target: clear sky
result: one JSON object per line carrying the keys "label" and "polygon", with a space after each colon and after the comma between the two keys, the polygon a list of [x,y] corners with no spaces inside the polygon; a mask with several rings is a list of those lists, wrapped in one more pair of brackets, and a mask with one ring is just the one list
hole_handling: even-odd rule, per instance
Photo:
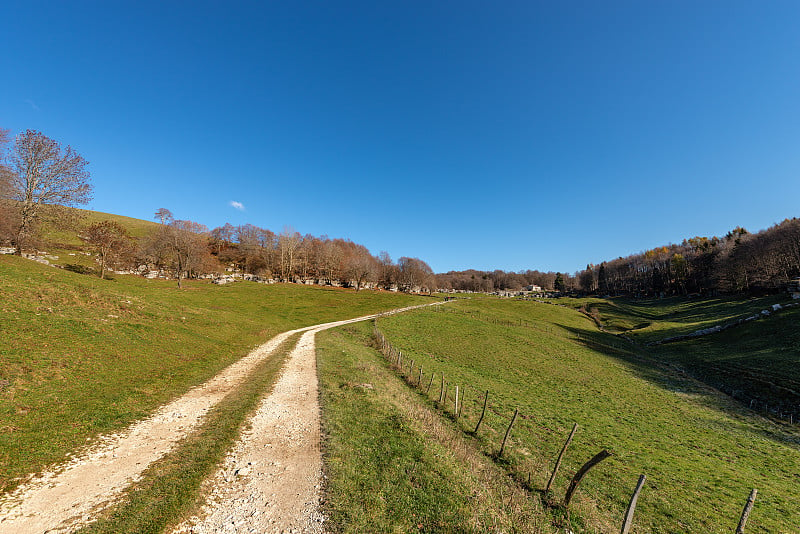
{"label": "clear sky", "polygon": [[211,227],[249,222],[279,232],[286,224],[303,233],[349,238],[377,252],[421,257],[438,272],[465,268],[568,271],[697,235],[720,235],[740,224],[753,232],[800,213],[800,1],[693,1],[351,2],[113,2],[3,1],[0,10],[0,125],[17,133],[29,127],[71,145],[89,160],[96,195],[88,208],[151,220],[157,207]]}

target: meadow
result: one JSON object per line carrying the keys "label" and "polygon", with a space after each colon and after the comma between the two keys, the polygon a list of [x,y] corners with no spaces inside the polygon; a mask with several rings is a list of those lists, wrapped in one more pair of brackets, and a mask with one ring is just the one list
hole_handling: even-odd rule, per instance
{"label": "meadow", "polygon": [[794,421],[800,419],[800,377],[797,371],[800,360],[800,330],[796,328],[800,314],[799,307],[783,308],[760,320],[747,323],[710,335],[653,345],[663,339],[686,334],[718,324],[725,324],[769,310],[776,304],[784,306],[792,302],[786,293],[759,298],[723,297],[699,299],[657,299],[643,300],[621,299],[558,299],[559,303],[587,312],[595,317],[605,331],[621,334],[636,343],[651,345],[646,350],[649,356],[689,372],[701,380],[734,396],[745,404],[779,419],[788,420],[791,413]]}
{"label": "meadow", "polygon": [[117,431],[210,377],[274,335],[284,330],[382,311],[431,299],[387,292],[360,291],[284,284],[267,285],[245,282],[219,286],[203,281],[188,281],[184,290],[177,289],[173,281],[147,279],[116,274],[112,281],[49,267],[18,257],[0,255],[0,411],[0,493],[11,490],[25,477],[76,452],[98,435]]}
{"label": "meadow", "polygon": [[[495,458],[533,502],[558,505],[570,478],[585,461],[605,447],[614,454],[584,479],[568,515],[557,506],[550,508],[552,520],[582,532],[617,532],[628,500],[640,473],[648,476],[636,513],[634,532],[732,532],[751,488],[758,488],[758,499],[747,532],[793,532],[800,521],[800,511],[794,505],[800,497],[796,479],[800,464],[796,433],[744,410],[740,404],[697,381],[652,364],[651,356],[640,346],[598,329],[591,319],[570,308],[527,301],[476,299],[459,301],[440,311],[422,310],[378,320],[378,327],[416,366],[408,379],[416,383],[418,365],[423,365],[423,390],[428,388],[430,373],[435,373],[432,389],[419,399],[433,407],[438,406],[441,375],[445,377],[449,398],[440,413],[468,437],[480,414],[485,390],[489,391],[489,409],[478,436],[469,440],[487,458]],[[543,494],[555,458],[574,423],[580,425],[551,493]],[[520,411],[503,458],[496,458],[501,439],[516,408]],[[454,385],[467,395],[460,418],[452,416]],[[321,380],[326,382],[326,367],[321,365]],[[345,424],[336,433],[350,432]],[[347,469],[359,470],[357,463]]]}

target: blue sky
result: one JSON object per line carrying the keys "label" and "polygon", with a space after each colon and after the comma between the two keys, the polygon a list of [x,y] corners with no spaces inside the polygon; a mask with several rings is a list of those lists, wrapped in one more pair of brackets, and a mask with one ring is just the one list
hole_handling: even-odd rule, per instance
{"label": "blue sky", "polygon": [[465,268],[567,271],[697,235],[721,235],[738,224],[755,231],[800,214],[800,5],[795,1],[533,2],[5,2],[0,5],[0,126],[17,133],[29,127],[73,146],[89,160],[96,195],[88,208],[147,219],[160,207],[210,227],[248,222],[279,232],[286,224],[303,233],[349,238],[377,252],[422,257],[438,272]]}

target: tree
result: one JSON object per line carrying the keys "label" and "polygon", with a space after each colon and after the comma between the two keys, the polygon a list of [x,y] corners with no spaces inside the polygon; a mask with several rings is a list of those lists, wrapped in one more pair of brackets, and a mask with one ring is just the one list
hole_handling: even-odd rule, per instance
{"label": "tree", "polygon": [[70,146],[63,148],[61,144],[37,131],[27,130],[16,138],[11,154],[10,198],[18,202],[19,210],[19,222],[16,234],[16,254],[21,254],[22,248],[33,233],[35,225],[45,205],[74,206],[84,204],[91,200],[92,186],[89,181],[90,174],[86,169],[88,162]]}
{"label": "tree", "polygon": [[566,291],[566,284],[563,277],[561,273],[556,273],[556,275],[554,283],[554,289],[559,292],[563,292],[562,293]]}
{"label": "tree", "polygon": [[294,267],[295,253],[301,242],[302,238],[300,234],[290,227],[285,227],[278,237],[278,245],[280,257],[280,267],[282,280],[291,281],[294,274]]}
{"label": "tree", "polygon": [[174,220],[167,224],[159,227],[145,239],[144,248],[144,254],[148,261],[162,268],[172,270],[180,289],[182,286],[182,279],[188,275],[209,269],[213,263],[208,247],[207,228],[201,224],[190,221]]}
{"label": "tree", "polygon": [[399,281],[404,291],[411,292],[417,288],[422,289],[424,286],[430,293],[435,288],[436,282],[431,268],[427,263],[422,260],[417,258],[401,257],[398,261]]}
{"label": "tree", "polygon": [[159,220],[162,225],[169,223],[173,220],[173,215],[169,209],[163,208],[159,208],[154,215],[154,220]]}
{"label": "tree", "polygon": [[100,276],[103,280],[106,268],[110,261],[116,260],[130,252],[131,246],[131,238],[124,227],[114,221],[106,220],[91,224],[79,237],[95,250],[99,257],[101,265]]}

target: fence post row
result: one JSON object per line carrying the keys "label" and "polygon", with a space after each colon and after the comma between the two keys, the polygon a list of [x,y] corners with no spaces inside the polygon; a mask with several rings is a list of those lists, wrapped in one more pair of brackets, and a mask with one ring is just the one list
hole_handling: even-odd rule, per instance
{"label": "fence post row", "polygon": [[[589,460],[574,475],[565,494],[562,506],[567,509],[573,496],[582,480],[589,471],[602,461],[612,456],[610,452],[604,449]],[[643,473],[639,478],[627,508],[621,528],[620,534],[628,534],[633,524],[633,519],[639,495],[647,478]],[[403,355],[401,351],[394,347],[377,327],[377,320],[375,326],[375,334],[379,341],[383,354],[403,373]],[[552,473],[545,489],[546,493],[552,488],[564,456],[578,428],[579,424],[575,423],[556,460]],[[743,534],[748,519],[753,507],[757,494],[757,489],[753,488],[748,498],[736,529],[735,534]],[[460,390],[459,386],[455,384],[454,414],[456,419],[461,415],[464,401],[464,392]],[[498,459],[503,456],[508,439],[519,412],[518,407],[514,413],[505,434],[498,455]],[[440,387],[439,404],[444,407],[447,401],[449,385],[442,374],[440,378]],[[485,393],[482,411],[475,428],[472,433],[477,435],[484,419],[488,403],[489,389]],[[423,366],[420,364],[416,385],[422,390]],[[413,376],[414,360],[410,360],[409,375],[409,381],[413,384],[414,380]],[[432,373],[425,393],[429,395],[436,373]],[[788,413],[789,422],[793,424],[793,414]],[[750,402],[750,408],[758,401],[753,398]],[[764,410],[768,411],[770,407],[765,403]]]}

